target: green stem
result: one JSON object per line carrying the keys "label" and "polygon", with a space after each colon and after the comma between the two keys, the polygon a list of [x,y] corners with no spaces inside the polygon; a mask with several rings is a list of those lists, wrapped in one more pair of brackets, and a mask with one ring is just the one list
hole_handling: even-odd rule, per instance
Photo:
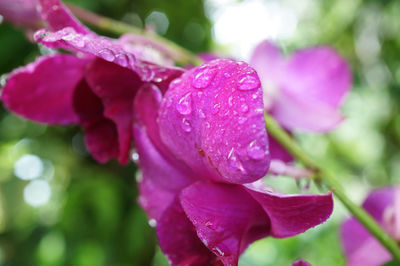
{"label": "green stem", "polygon": [[144,37],[148,40],[152,42],[163,46],[167,51],[167,55],[172,59],[178,64],[183,65],[190,64],[194,65],[198,65],[202,64],[201,58],[182,47],[169,40],[158,35],[144,30],[128,24],[105,17],[99,15],[71,4],[67,4],[69,9],[71,10],[73,14],[83,21],[99,29],[117,34],[119,35],[128,33],[135,36],[142,38]]}
{"label": "green stem", "polygon": [[386,249],[392,254],[394,259],[400,264],[400,249],[396,241],[388,235],[378,223],[362,208],[356,204],[349,198],[347,196],[342,186],[336,177],[306,154],[294,140],[272,117],[265,113],[266,128],[267,127],[269,133],[286,149],[298,160],[307,167],[316,171],[317,181],[324,181],[327,186],[332,190],[335,195],[343,204],[366,229],[377,238]]}

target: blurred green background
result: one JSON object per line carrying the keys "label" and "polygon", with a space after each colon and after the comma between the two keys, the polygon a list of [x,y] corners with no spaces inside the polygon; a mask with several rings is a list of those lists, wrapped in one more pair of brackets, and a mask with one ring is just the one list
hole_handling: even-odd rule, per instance
{"label": "blurred green background", "polygon": [[[246,60],[256,43],[268,37],[281,45],[286,53],[311,45],[330,44],[348,59],[353,69],[354,85],[344,104],[343,111],[347,118],[336,130],[326,135],[296,133],[297,138],[308,152],[335,172],[352,198],[358,202],[362,201],[368,191],[373,187],[399,183],[400,179],[400,19],[400,2],[395,0],[360,0],[308,1],[285,0],[281,1],[185,0],[75,0],[70,2],[98,13],[141,27],[154,27],[158,33],[195,52],[212,50]],[[137,193],[135,182],[136,166],[132,164],[123,168],[115,162],[99,165],[91,159],[84,147],[83,134],[78,127],[51,127],[35,124],[12,115],[1,107],[0,116],[0,265],[168,265],[158,247],[154,231],[136,201]],[[333,215],[328,222],[299,236],[282,240],[267,238],[254,243],[241,258],[240,265],[289,265],[297,258],[304,258],[314,265],[343,265],[346,260],[342,257],[339,235],[339,224],[349,215],[338,201]],[[3,22],[0,26],[0,75],[31,61],[41,53],[39,47],[27,41],[24,30]],[[288,178],[265,179],[269,184],[285,192],[301,192],[305,185]],[[312,185],[309,192],[319,192]],[[5,75],[1,77],[0,84],[4,82]]]}

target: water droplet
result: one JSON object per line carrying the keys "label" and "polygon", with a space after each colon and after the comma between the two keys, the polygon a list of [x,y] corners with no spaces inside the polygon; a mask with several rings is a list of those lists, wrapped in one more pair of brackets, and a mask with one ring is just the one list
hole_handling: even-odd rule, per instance
{"label": "water droplet", "polygon": [[243,166],[239,159],[238,158],[236,154],[236,152],[234,148],[232,148],[229,153],[227,159],[229,163],[229,165],[235,169],[239,170],[240,172],[245,173],[246,171]]}
{"label": "water droplet", "polygon": [[107,61],[108,61],[112,62],[115,58],[114,52],[111,50],[107,48],[106,48],[102,50],[98,53],[100,57]]}
{"label": "water droplet", "polygon": [[214,114],[214,115],[218,113],[221,106],[221,105],[222,104],[218,103],[214,105],[212,109],[212,114]]}
{"label": "water droplet", "polygon": [[232,107],[233,105],[233,96],[230,96],[228,100],[228,105]]}
{"label": "water droplet", "polygon": [[115,62],[120,65],[124,67],[127,67],[129,64],[129,59],[127,55],[125,54],[118,54],[117,56],[116,54]]}
{"label": "water droplet", "polygon": [[265,156],[265,150],[258,144],[257,140],[253,140],[249,145],[247,148],[247,152],[250,158],[254,159],[255,160],[260,160],[264,158]]}
{"label": "water droplet", "polygon": [[134,163],[138,163],[139,161],[139,155],[136,150],[137,149],[132,149],[130,155],[131,159]]}
{"label": "water droplet", "polygon": [[240,90],[247,91],[259,88],[261,84],[260,83],[259,79],[256,74],[245,74],[239,78],[237,83],[239,91]]}
{"label": "water droplet", "polygon": [[177,111],[181,114],[183,115],[187,115],[191,113],[192,111],[192,105],[191,94],[190,92],[186,94],[181,98],[176,106]]}
{"label": "water droplet", "polygon": [[182,82],[181,78],[177,78],[175,79],[170,83],[169,87],[172,89],[176,87]]}
{"label": "water droplet", "polygon": [[248,112],[249,108],[248,108],[247,104],[242,104],[240,107],[240,111],[244,113]]}
{"label": "water droplet", "polygon": [[182,124],[181,125],[182,129],[186,132],[191,132],[192,127],[191,126],[190,122],[187,118],[183,118],[182,120]]}
{"label": "water droplet", "polygon": [[246,122],[247,120],[247,118],[245,117],[239,117],[238,121],[240,125],[241,124],[242,124]]}
{"label": "water droplet", "polygon": [[203,119],[206,117],[202,109],[198,109],[198,113],[200,118]]}
{"label": "water droplet", "polygon": [[5,86],[6,85],[9,74],[4,74],[0,76],[0,88]]}
{"label": "water droplet", "polygon": [[157,83],[159,83],[163,81],[164,80],[160,77],[155,77],[153,81]]}
{"label": "water droplet", "polygon": [[158,222],[154,219],[150,219],[148,222],[149,225],[154,228],[155,226],[156,228],[157,223]]}
{"label": "water droplet", "polygon": [[217,72],[216,69],[212,69],[208,67],[201,67],[196,71],[194,75],[195,75],[192,81],[192,86],[198,89],[203,89],[209,86],[212,81],[214,78]]}
{"label": "water droplet", "polygon": [[206,128],[210,128],[211,126],[209,122],[206,122],[205,125]]}
{"label": "water droplet", "polygon": [[69,33],[61,37],[62,40],[69,41],[73,40],[75,38],[75,34],[71,33]]}
{"label": "water droplet", "polygon": [[218,247],[215,247],[211,249],[218,254],[220,256],[224,256],[225,255],[223,251],[219,248]]}

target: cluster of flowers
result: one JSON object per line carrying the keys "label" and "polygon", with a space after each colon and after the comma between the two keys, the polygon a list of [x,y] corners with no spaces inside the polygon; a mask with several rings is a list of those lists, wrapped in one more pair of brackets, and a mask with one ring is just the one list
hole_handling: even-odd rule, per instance
{"label": "cluster of flowers", "polygon": [[[154,46],[151,52],[129,35],[116,39],[99,36],[81,24],[59,0],[39,0],[38,4],[42,20],[49,28],[37,31],[34,37],[35,41],[49,48],[69,51],[40,57],[34,62],[13,71],[2,90],[1,100],[9,110],[28,119],[54,125],[78,124],[83,127],[87,149],[98,162],[103,163],[115,158],[122,164],[128,163],[133,145],[138,153],[141,172],[139,202],[154,222],[161,248],[173,265],[237,265],[239,257],[250,243],[267,236],[282,238],[296,235],[323,222],[330,216],[333,206],[331,193],[320,195],[286,195],[275,191],[265,185],[261,179],[268,172],[271,161],[289,162],[294,159],[274,139],[268,138],[264,120],[264,112],[268,112],[287,130],[329,131],[342,120],[339,107],[351,83],[351,75],[346,63],[333,49],[326,47],[315,47],[296,52],[288,59],[282,56],[277,47],[266,41],[257,46],[248,64],[228,59],[216,59],[194,68],[184,69],[173,66],[169,57]],[[362,244],[346,245],[346,253],[350,254]],[[353,220],[344,225],[345,231],[359,225]],[[15,14],[6,10],[4,14],[5,19],[15,20]],[[36,26],[40,17],[38,13],[33,16]],[[308,265],[301,261],[295,265]],[[368,233],[362,232],[366,239]]]}

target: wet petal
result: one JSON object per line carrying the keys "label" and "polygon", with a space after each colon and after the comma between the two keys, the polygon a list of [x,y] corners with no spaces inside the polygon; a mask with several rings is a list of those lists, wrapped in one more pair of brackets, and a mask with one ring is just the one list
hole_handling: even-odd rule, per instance
{"label": "wet petal", "polygon": [[101,101],[91,90],[85,80],[83,80],[78,85],[74,94],[74,107],[77,114],[78,114],[79,120],[85,131],[85,139],[87,148],[94,158],[100,163],[104,163],[113,158],[117,158],[119,154],[119,146],[117,130],[115,124],[110,120],[103,116],[104,109]]}
{"label": "wet petal", "polygon": [[177,158],[187,164],[197,173],[202,173],[203,177],[227,182],[240,183],[250,182],[263,176],[268,169],[269,162],[268,143],[263,114],[262,93],[256,72],[243,62],[236,62],[229,60],[217,60],[192,69],[173,81],[165,95],[160,111],[159,119],[161,139]]}
{"label": "wet petal", "polygon": [[68,124],[78,122],[78,118],[73,108],[73,94],[76,86],[83,77],[84,68],[88,61],[71,55],[56,55],[54,56],[46,56],[38,58],[35,62],[31,63],[24,67],[18,68],[11,73],[3,90],[1,98],[7,108],[16,113],[26,118],[44,123],[57,124]]}
{"label": "wet petal", "polygon": [[104,60],[96,59],[91,62],[88,67],[85,75],[87,82],[92,90],[102,101],[104,108],[104,116],[114,122],[117,127],[119,143],[119,159],[120,163],[127,164],[132,140],[132,113],[134,96],[143,83],[135,72]]}
{"label": "wet petal", "polygon": [[134,108],[135,119],[134,134],[135,146],[139,155],[139,165],[142,172],[139,184],[139,188],[140,194],[139,201],[142,207],[146,210],[150,217],[157,220],[179,192],[188,185],[194,182],[195,178],[191,176],[194,174],[183,164],[171,156],[160,140],[157,121],[158,111],[161,99],[161,93],[155,85],[146,85],[141,88],[136,96]]}
{"label": "wet petal", "polygon": [[53,30],[60,30],[66,27],[72,27],[76,32],[84,34],[93,33],[76,19],[68,9],[62,4],[60,0],[37,0],[40,4],[40,12],[42,17],[49,25]]}
{"label": "wet petal", "polygon": [[67,27],[56,32],[52,32],[45,30],[41,30],[35,33],[35,40],[40,43],[48,47],[57,49],[60,48],[77,52],[81,52],[90,56],[96,56],[110,62],[112,62],[126,68],[132,70],[138,74],[143,81],[150,81],[156,78],[153,68],[157,68],[156,66],[137,60],[136,55],[135,55],[124,50],[121,44],[117,41],[112,39],[91,34],[81,34],[71,27]]}
{"label": "wet petal", "polygon": [[198,182],[184,189],[181,195],[181,204],[186,214],[195,227],[199,238],[225,265],[237,265],[239,256],[251,242],[266,236],[269,230],[269,225],[268,218],[258,203],[239,185],[235,185],[206,182]]}
{"label": "wet petal", "polygon": [[193,225],[187,217],[180,204],[177,198],[164,213],[157,224],[157,235],[159,239],[159,244],[162,250],[166,255],[172,265],[191,265],[195,266],[208,265],[222,265],[217,261],[217,257],[201,242],[196,233],[195,227]]}
{"label": "wet petal", "polygon": [[258,181],[254,183],[245,185],[246,189],[255,200],[263,207],[271,222],[270,235],[279,238],[290,237],[304,232],[309,229],[322,223],[329,218],[333,209],[333,201],[331,193],[320,195],[287,195],[275,192],[269,189],[260,182]]}

